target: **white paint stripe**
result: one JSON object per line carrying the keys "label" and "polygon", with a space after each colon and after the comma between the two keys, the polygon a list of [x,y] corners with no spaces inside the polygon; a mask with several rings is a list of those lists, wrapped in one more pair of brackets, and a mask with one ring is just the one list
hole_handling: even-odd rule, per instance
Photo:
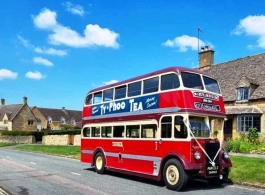
{"label": "white paint stripe", "polygon": [[79,175],[80,177],[81,174],[73,172],[69,172],[74,175]]}
{"label": "white paint stripe", "polygon": [[30,162],[30,164],[35,164],[33,165],[37,164],[34,162]]}
{"label": "white paint stripe", "polygon": [[4,191],[4,190],[0,188],[0,195],[10,195]]}

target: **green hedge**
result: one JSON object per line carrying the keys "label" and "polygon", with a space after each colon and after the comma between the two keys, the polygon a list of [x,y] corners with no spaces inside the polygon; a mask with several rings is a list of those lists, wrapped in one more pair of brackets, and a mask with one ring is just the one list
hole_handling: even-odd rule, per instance
{"label": "green hedge", "polygon": [[0,131],[1,136],[2,135],[17,136],[35,136],[35,140],[38,141],[42,141],[42,136],[45,135],[77,135],[81,133],[81,130],[79,129],[75,129],[71,130],[57,130],[49,131],[51,130],[39,131],[23,131],[19,130],[9,131]]}

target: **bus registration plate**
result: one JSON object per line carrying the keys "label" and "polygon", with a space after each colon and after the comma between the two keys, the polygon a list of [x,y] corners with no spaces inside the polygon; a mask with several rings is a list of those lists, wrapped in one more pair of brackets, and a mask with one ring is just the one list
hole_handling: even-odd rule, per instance
{"label": "bus registration plate", "polygon": [[219,175],[219,166],[217,165],[213,166],[209,165],[211,166],[206,166],[206,176],[215,176]]}

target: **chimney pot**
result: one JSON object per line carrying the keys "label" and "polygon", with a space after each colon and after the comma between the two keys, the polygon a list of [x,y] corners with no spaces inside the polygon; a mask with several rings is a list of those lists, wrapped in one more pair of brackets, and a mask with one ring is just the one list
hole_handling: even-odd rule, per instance
{"label": "chimney pot", "polygon": [[62,107],[62,110],[65,110],[65,107]]}

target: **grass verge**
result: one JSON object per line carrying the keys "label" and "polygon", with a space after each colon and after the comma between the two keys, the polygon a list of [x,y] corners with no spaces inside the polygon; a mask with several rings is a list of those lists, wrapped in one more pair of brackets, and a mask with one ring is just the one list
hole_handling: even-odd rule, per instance
{"label": "grass verge", "polygon": [[9,143],[0,143],[0,147],[13,146],[17,144]]}
{"label": "grass verge", "polygon": [[80,159],[80,146],[56,146],[38,145],[21,145],[23,146],[18,146],[14,148],[16,149],[23,150],[27,151],[43,153],[48,154],[54,155],[67,157],[69,158]]}
{"label": "grass verge", "polygon": [[265,159],[263,158],[244,157],[238,156],[231,156],[230,154],[230,156],[233,166],[230,171],[229,178],[230,179],[235,183],[250,184],[262,187],[265,187],[265,176],[264,178],[265,172],[265,166],[263,166],[265,163]]}

